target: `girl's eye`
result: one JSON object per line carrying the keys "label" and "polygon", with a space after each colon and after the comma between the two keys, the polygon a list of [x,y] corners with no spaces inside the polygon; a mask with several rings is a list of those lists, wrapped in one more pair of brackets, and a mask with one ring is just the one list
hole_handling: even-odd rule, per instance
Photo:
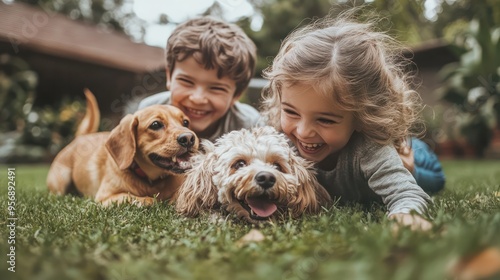
{"label": "girl's eye", "polygon": [[232,168],[236,170],[240,169],[241,168],[246,166],[246,162],[243,160],[238,160],[237,162],[232,165]]}
{"label": "girl's eye", "polygon": [[149,127],[149,129],[156,130],[158,130],[164,127],[164,124],[158,121],[154,121],[154,123],[153,121]]}
{"label": "girl's eye", "polygon": [[318,121],[321,123],[329,125],[330,124],[334,124],[338,122],[332,120],[326,119],[319,119]]}
{"label": "girl's eye", "polygon": [[189,127],[190,122],[188,121],[190,120],[185,120],[187,119],[183,120],[183,126],[185,127]]}
{"label": "girl's eye", "polygon": [[283,109],[284,112],[289,115],[298,115],[295,111],[288,109]]}

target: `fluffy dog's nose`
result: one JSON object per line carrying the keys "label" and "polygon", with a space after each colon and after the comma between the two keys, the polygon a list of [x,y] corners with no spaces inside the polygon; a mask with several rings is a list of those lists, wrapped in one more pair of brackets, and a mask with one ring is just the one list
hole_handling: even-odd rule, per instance
{"label": "fluffy dog's nose", "polygon": [[256,181],[258,185],[265,189],[271,188],[275,184],[276,180],[276,178],[272,173],[263,171],[258,173],[257,173],[255,177],[255,181]]}
{"label": "fluffy dog's nose", "polygon": [[188,148],[192,147],[194,144],[196,139],[194,134],[187,132],[185,133],[183,133],[178,136],[177,141],[181,146]]}

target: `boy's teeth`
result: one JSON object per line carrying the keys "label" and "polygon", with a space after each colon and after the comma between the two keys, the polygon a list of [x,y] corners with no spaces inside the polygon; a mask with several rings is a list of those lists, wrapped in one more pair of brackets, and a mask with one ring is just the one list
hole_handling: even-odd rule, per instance
{"label": "boy's teeth", "polygon": [[193,114],[200,115],[205,115],[206,113],[206,111],[197,110],[191,109],[189,107],[188,111]]}

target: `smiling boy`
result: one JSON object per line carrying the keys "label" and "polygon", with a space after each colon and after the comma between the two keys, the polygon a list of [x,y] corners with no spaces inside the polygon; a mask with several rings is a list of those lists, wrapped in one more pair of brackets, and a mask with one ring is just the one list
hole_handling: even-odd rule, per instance
{"label": "smiling boy", "polygon": [[190,128],[201,138],[205,138],[213,141],[227,132],[243,128],[250,128],[258,124],[261,116],[256,109],[249,105],[237,102],[247,87],[254,73],[256,60],[256,46],[238,26],[209,17],[201,17],[186,22],[177,26],[167,41],[166,54],[166,62],[167,92],[161,92],[146,98],[139,103],[139,109],[155,104],[170,104],[179,108],[191,119]]}

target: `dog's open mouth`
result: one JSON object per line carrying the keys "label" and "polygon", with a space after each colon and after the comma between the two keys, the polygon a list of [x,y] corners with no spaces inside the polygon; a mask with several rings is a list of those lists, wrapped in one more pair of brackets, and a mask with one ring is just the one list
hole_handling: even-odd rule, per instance
{"label": "dog's open mouth", "polygon": [[189,151],[169,158],[161,156],[155,153],[149,154],[149,159],[156,165],[164,169],[168,170],[172,172],[181,174],[185,172],[191,168],[191,164],[189,160],[191,155]]}
{"label": "dog's open mouth", "polygon": [[259,220],[263,220],[268,218],[276,212],[278,208],[275,202],[274,202],[265,195],[255,197],[247,197],[244,201],[240,201],[240,204],[249,212],[252,219]]}

